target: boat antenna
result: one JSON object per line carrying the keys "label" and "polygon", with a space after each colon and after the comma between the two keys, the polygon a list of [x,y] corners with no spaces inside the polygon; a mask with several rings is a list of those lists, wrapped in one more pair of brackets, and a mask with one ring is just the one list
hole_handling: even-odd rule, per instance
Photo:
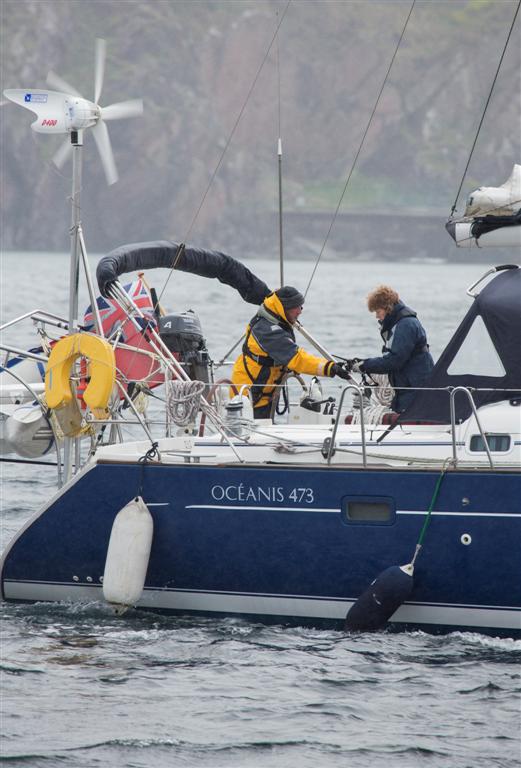
{"label": "boat antenna", "polygon": [[368,122],[365,129],[359,146],[349,172],[343,189],[324,241],[318,256],[306,289],[304,296],[306,297],[315,274],[331,232],[347,189],[370,127],[389,76],[404,35],[415,5],[416,0],[413,0],[406,19],[383,82],[379,92]]}
{"label": "boat antenna", "polygon": [[466,165],[463,174],[449,218],[453,216],[456,209],[459,197],[472,157],[479,135],[492,95],[509,42],[517,17],[521,4],[521,0],[519,0],[515,12],[507,37],[491,86],[482,114]]}
{"label": "boat antenna", "polygon": [[278,191],[279,213],[279,254],[280,276],[280,286],[284,286],[284,268],[283,245],[283,207],[282,184],[282,140],[281,136],[282,132],[281,127],[281,89],[280,66],[280,57],[278,27],[277,26],[276,49],[277,75],[278,91],[278,144],[277,148],[278,162]]}

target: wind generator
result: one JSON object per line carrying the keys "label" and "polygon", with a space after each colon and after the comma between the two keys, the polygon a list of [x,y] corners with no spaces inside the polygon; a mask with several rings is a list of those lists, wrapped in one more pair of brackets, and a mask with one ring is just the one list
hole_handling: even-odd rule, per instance
{"label": "wind generator", "polygon": [[[103,332],[96,301],[96,297],[89,269],[81,222],[81,208],[80,201],[82,166],[83,132],[91,127],[109,186],[117,181],[118,176],[106,122],[140,115],[144,112],[141,98],[116,103],[102,108],[99,103],[103,86],[106,55],[106,41],[98,37],[96,41],[95,55],[94,100],[85,99],[76,89],[52,71],[48,73],[47,84],[60,90],[32,89],[4,89],[4,96],[11,101],[31,111],[36,115],[36,120],[30,125],[35,132],[49,134],[69,134],[70,139],[63,144],[52,158],[57,167],[62,167],[71,153],[73,161],[71,207],[71,243],[68,334],[76,333],[78,325],[78,291],[80,255],[82,259],[97,332],[103,336]],[[65,441],[65,454],[64,459],[66,479],[71,475],[72,467],[70,439]],[[75,448],[79,451],[78,440]]]}

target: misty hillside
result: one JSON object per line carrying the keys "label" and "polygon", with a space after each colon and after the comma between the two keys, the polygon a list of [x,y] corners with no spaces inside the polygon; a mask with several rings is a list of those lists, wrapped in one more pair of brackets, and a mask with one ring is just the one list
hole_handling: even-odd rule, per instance
{"label": "misty hillside", "polygon": [[[108,50],[102,105],[142,96],[145,103],[144,117],[109,124],[120,179],[108,188],[92,137],[86,134],[81,217],[89,250],[103,252],[125,242],[169,238],[224,249],[240,258],[251,253],[278,251],[278,202],[277,137],[282,135],[285,238],[291,248],[323,243],[412,3],[392,0],[356,2],[249,0],[182,2],[162,0],[98,1],[2,0],[1,61],[2,89],[44,87],[48,69],[56,72],[88,98],[93,98],[95,37],[106,38]],[[411,211],[428,215],[412,228],[411,253],[428,240],[421,221],[434,220],[444,257],[450,246],[442,227],[453,203],[517,5],[509,0],[432,0],[416,3],[346,193],[329,242],[333,249],[362,251],[371,230],[384,237]],[[31,114],[9,103],[1,108],[2,249],[68,249],[70,164],[58,172],[50,161],[63,138],[33,133]],[[462,211],[466,194],[480,184],[502,184],[521,157],[521,32],[518,18],[476,146],[457,209]],[[366,230],[360,221],[379,222]],[[408,249],[397,239],[398,254]],[[274,32],[284,13],[278,36]]]}

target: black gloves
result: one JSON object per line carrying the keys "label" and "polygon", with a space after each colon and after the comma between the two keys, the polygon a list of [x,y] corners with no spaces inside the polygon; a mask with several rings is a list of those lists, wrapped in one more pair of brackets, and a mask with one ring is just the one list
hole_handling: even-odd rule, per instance
{"label": "black gloves", "polygon": [[351,379],[349,371],[343,364],[337,363],[333,363],[329,370],[329,374],[331,377],[338,376],[346,380]]}
{"label": "black gloves", "polygon": [[327,373],[330,377],[338,376],[346,380],[351,379],[350,372],[363,372],[363,360],[359,358],[354,358],[345,361],[342,363],[331,363]]}
{"label": "black gloves", "polygon": [[358,358],[354,358],[346,361],[345,365],[349,371],[356,372],[358,373],[363,371],[363,359]]}

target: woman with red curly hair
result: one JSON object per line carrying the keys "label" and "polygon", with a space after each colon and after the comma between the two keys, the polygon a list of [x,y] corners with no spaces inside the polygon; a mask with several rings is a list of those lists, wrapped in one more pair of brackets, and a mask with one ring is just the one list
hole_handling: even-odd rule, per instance
{"label": "woman with red curly hair", "polygon": [[389,286],[380,285],[367,295],[367,305],[370,312],[374,312],[381,327],[380,332],[384,343],[381,356],[354,361],[352,370],[368,373],[387,374],[391,385],[396,391],[391,405],[394,411],[403,412],[411,403],[415,396],[414,389],[425,385],[434,365],[430,352],[425,331],[415,312],[404,304],[395,290]]}

